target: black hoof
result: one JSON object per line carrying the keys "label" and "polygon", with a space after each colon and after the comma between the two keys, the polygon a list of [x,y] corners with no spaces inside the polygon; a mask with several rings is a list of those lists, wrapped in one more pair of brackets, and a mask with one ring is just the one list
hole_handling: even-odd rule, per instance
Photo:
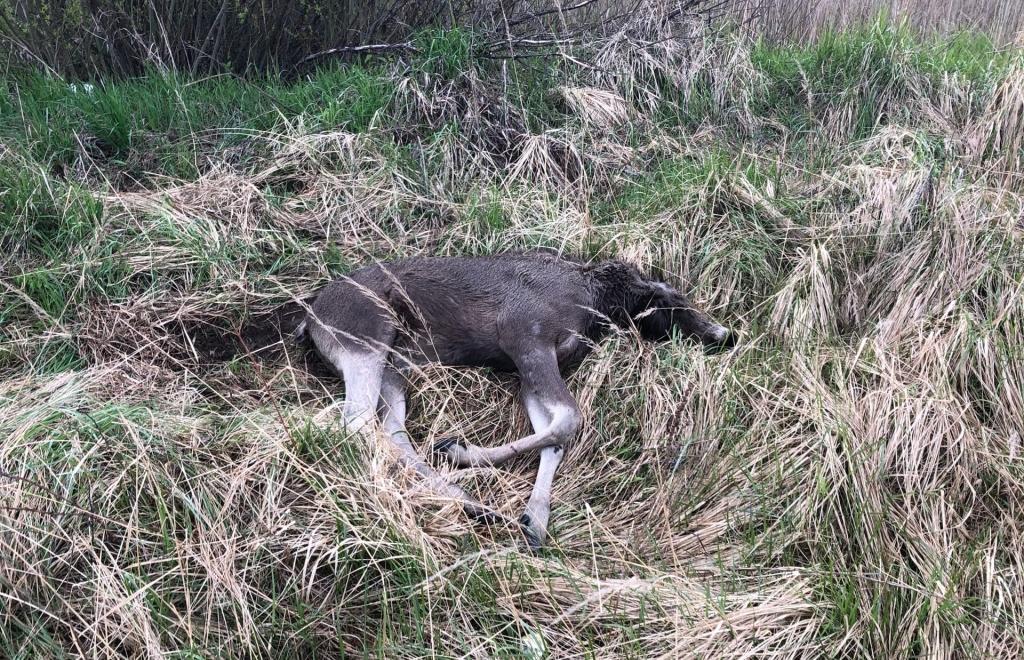
{"label": "black hoof", "polygon": [[520,516],[519,521],[521,529],[527,543],[528,548],[532,554],[537,554],[543,546],[543,539],[535,533],[532,527],[532,518],[525,513]]}
{"label": "black hoof", "polygon": [[500,514],[492,511],[473,506],[467,506],[464,507],[467,514],[473,521],[484,525],[491,526],[500,525],[506,522],[506,518]]}

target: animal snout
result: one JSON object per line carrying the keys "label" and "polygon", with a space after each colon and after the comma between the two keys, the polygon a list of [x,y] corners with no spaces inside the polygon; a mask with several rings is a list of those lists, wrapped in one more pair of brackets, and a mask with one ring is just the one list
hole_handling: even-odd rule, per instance
{"label": "animal snout", "polygon": [[714,354],[730,350],[735,347],[737,340],[737,333],[722,326],[716,326],[710,333],[705,343],[708,353]]}

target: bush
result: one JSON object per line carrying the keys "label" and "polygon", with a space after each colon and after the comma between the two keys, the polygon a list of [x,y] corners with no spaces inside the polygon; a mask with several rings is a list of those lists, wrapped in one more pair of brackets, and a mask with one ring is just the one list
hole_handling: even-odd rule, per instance
{"label": "bush", "polygon": [[272,0],[256,3],[239,0],[154,0],[144,3],[131,0],[1,0],[0,5],[0,30],[21,55],[58,71],[78,78],[105,74],[136,75],[148,64],[195,73],[245,72],[291,69],[311,54],[338,47],[406,39],[411,30],[427,26],[445,26],[471,9],[472,1],[442,0],[334,2],[323,0]]}

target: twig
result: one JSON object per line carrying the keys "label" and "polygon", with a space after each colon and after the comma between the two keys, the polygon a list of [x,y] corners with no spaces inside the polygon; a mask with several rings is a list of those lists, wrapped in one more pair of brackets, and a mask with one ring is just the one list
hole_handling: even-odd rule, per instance
{"label": "twig", "polygon": [[512,27],[528,21],[532,19],[537,19],[543,16],[555,13],[565,13],[583,8],[597,1],[595,0],[583,0],[582,2],[566,7],[555,7],[545,10],[529,14],[520,18],[512,20],[507,23],[507,27]]}
{"label": "twig", "polygon": [[338,47],[314,53],[303,58],[292,67],[293,70],[311,61],[325,57],[336,55],[359,54],[378,54],[394,52],[410,52],[415,53],[420,52],[418,48],[413,45],[412,40],[400,43],[382,44],[372,44],[353,46]]}

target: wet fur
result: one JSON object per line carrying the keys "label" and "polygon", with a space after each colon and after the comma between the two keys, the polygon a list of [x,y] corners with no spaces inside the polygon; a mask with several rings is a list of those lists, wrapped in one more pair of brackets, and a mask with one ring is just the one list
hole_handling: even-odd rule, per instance
{"label": "wet fur", "polygon": [[[516,349],[524,338],[532,343],[547,341],[558,347],[559,367],[576,365],[615,325],[626,327],[634,322],[646,340],[667,340],[674,329],[713,348],[728,347],[732,339],[712,334],[719,327],[684,296],[660,281],[643,276],[634,266],[620,261],[604,261],[592,265],[535,252],[479,257],[419,257],[365,267],[328,285],[318,296],[312,308],[312,318],[349,336],[342,344],[379,340],[395,331],[396,337],[391,350],[415,363],[434,361],[449,365],[484,366],[506,371],[517,370],[508,348]],[[304,341],[308,323],[297,331],[297,338]]]}
{"label": "wet fur", "polygon": [[538,478],[524,514],[519,519],[531,548],[539,548],[546,535],[553,479],[563,454],[563,445],[573,439],[583,419],[561,373],[580,362],[613,327],[635,325],[645,340],[666,340],[675,332],[698,340],[715,350],[732,346],[733,336],[690,303],[686,296],[625,262],[614,260],[589,264],[544,253],[513,253],[483,257],[419,257],[369,265],[327,285],[316,298],[307,317],[294,334],[297,341],[311,341],[325,361],[334,366],[347,383],[343,419],[354,431],[366,426],[374,415],[383,416],[383,425],[404,464],[420,473],[438,490],[463,502],[468,512],[479,517],[495,515],[455,486],[447,483],[416,454],[404,429],[405,395],[403,372],[409,365],[437,362],[448,365],[475,366],[520,373],[522,399],[535,433],[500,447],[480,447],[445,438],[435,444],[434,451],[458,466],[497,466],[518,455],[540,452]]}

